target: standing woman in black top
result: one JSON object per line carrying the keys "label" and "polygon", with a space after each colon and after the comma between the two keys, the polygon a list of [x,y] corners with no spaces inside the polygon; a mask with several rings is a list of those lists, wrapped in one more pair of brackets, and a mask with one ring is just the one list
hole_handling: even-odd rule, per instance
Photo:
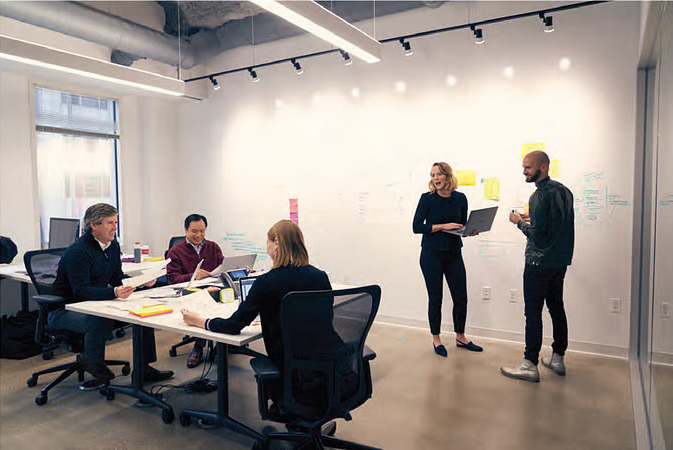
{"label": "standing woman in black top", "polygon": [[425,280],[429,300],[428,315],[434,350],[439,356],[446,357],[447,351],[440,338],[441,312],[443,293],[442,277],[446,278],[453,302],[453,321],[457,347],[479,352],[484,349],[467,339],[464,333],[467,313],[467,296],[466,273],[461,250],[462,238],[457,235],[443,232],[443,230],[456,229],[466,225],[468,205],[466,196],[456,190],[458,182],[451,167],[446,162],[438,162],[432,165],[428,186],[430,191],[421,195],[413,221],[413,233],[422,234],[420,265]]}

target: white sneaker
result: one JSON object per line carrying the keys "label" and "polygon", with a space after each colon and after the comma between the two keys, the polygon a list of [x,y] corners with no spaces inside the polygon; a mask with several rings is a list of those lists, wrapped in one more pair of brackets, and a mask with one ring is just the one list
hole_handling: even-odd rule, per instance
{"label": "white sneaker", "polygon": [[554,353],[553,352],[550,359],[546,358],[542,358],[541,363],[546,367],[551,370],[555,373],[560,376],[565,376],[566,371],[564,361],[564,356]]}
{"label": "white sneaker", "polygon": [[513,367],[508,367],[504,366],[500,368],[501,373],[505,376],[511,378],[534,382],[539,382],[539,373],[536,365],[535,365],[530,361],[525,358],[520,365]]}

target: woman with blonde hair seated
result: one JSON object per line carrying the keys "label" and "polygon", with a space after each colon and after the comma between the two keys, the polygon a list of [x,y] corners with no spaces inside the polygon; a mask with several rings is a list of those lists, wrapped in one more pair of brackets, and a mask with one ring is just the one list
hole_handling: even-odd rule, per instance
{"label": "woman with blonde hair seated", "polygon": [[267,231],[267,252],[273,263],[273,269],[257,278],[246,298],[233,315],[229,319],[219,318],[205,319],[197,313],[182,309],[183,317],[186,324],[201,327],[211,331],[238,335],[242,329],[250,324],[258,314],[260,314],[263,337],[267,353],[272,362],[281,370],[283,366],[283,346],[280,328],[280,309],[281,301],[286,294],[293,291],[322,290],[331,290],[331,285],[326,273],[309,264],[309,258],[300,227],[290,220],[280,220]]}

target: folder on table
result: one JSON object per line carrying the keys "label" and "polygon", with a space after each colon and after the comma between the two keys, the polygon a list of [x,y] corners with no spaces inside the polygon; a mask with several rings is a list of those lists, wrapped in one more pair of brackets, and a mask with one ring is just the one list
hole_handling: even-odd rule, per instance
{"label": "folder on table", "polygon": [[141,318],[170,313],[174,311],[172,308],[165,305],[160,304],[154,305],[146,306],[129,311],[132,314]]}

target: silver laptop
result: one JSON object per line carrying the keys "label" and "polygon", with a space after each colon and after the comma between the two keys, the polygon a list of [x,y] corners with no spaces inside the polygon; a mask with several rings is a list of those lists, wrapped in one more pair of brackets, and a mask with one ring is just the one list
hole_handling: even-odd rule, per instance
{"label": "silver laptop", "polygon": [[248,254],[246,255],[237,256],[231,257],[225,257],[221,265],[216,268],[211,272],[211,276],[215,277],[220,275],[221,273],[237,269],[245,269],[248,273],[252,271],[256,260],[257,254]]}
{"label": "silver laptop", "polygon": [[489,231],[491,229],[493,221],[497,212],[498,206],[471,211],[469,218],[465,226],[451,230],[441,230],[444,232],[457,235],[464,237],[471,235],[475,231],[480,233]]}

